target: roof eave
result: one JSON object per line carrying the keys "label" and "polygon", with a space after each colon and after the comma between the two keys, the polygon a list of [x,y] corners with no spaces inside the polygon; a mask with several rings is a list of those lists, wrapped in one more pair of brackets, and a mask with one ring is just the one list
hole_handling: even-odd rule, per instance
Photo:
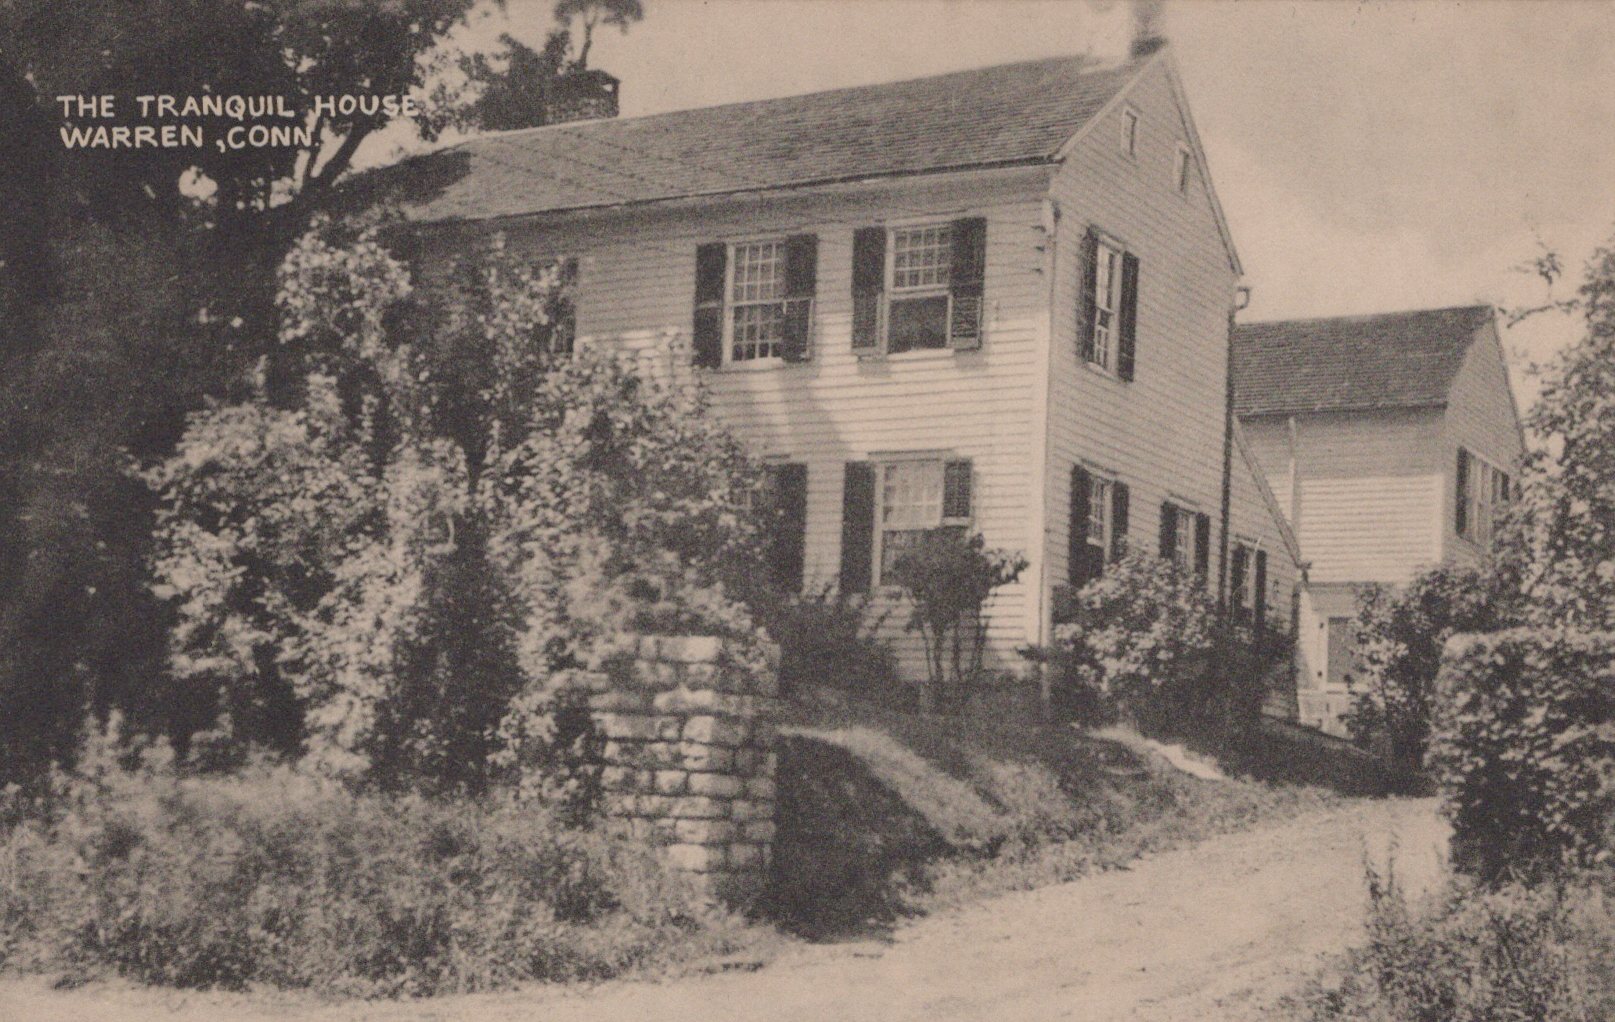
{"label": "roof eave", "polygon": [[1236,415],[1241,418],[1340,413],[1355,413],[1383,411],[1443,409],[1449,404],[1448,400],[1444,398],[1440,400],[1400,402],[1380,402],[1344,405],[1310,406],[1286,406],[1260,407],[1245,409],[1236,408]]}

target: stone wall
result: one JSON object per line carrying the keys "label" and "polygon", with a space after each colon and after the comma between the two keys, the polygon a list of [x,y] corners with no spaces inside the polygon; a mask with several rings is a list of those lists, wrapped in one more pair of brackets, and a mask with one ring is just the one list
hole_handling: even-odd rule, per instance
{"label": "stone wall", "polygon": [[774,834],[777,656],[763,670],[737,664],[720,639],[709,637],[642,637],[633,654],[612,665],[591,698],[591,709],[604,738],[602,779],[607,824],[619,832],[664,845],[670,863],[699,875],[714,895],[737,906],[751,904],[765,885]]}

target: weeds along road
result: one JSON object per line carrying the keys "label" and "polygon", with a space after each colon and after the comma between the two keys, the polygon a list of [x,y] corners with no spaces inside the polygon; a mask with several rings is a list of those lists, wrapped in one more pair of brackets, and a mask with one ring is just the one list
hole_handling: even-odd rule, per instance
{"label": "weeds along road", "polygon": [[106,989],[60,994],[35,981],[0,985],[0,1017],[38,1022],[239,1020],[289,1022],[751,1022],[1037,1020],[1254,1020],[1312,973],[1321,956],[1360,942],[1365,908],[1364,855],[1381,864],[1394,848],[1398,875],[1411,891],[1431,890],[1440,880],[1446,833],[1430,800],[1360,801],[1156,856],[1123,870],[995,899],[900,928],[892,941],[819,946],[794,951],[755,972],[727,972],[658,983],[635,982],[401,1003],[298,1005],[263,999]]}

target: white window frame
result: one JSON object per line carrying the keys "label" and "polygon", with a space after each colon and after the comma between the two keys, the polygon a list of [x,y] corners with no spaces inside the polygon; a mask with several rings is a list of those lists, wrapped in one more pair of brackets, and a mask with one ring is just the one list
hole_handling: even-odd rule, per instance
{"label": "white window frame", "polygon": [[1506,476],[1511,484],[1512,476],[1487,459],[1465,448],[1470,464],[1464,497],[1466,504],[1466,530],[1461,536],[1483,549],[1490,549],[1495,538],[1496,517],[1499,511],[1511,502],[1512,494],[1508,493],[1508,485],[1503,481]]}
{"label": "white window frame", "polygon": [[[766,368],[784,364],[781,350],[785,339],[783,333],[772,343],[775,354],[735,358],[735,319],[740,308],[764,308],[776,305],[781,326],[785,323],[788,300],[786,293],[787,240],[783,235],[740,239],[728,243],[724,284],[722,365],[727,368]],[[773,244],[776,248],[777,296],[769,298],[738,300],[735,293],[739,257],[742,250]]]}
{"label": "white window frame", "polygon": [[1115,356],[1119,341],[1122,266],[1125,250],[1117,243],[1102,236],[1097,239],[1092,321],[1089,325],[1092,337],[1092,356],[1087,360],[1088,364],[1107,373],[1115,373]]}
{"label": "white window frame", "polygon": [[[872,567],[872,584],[878,588],[892,588],[891,584],[884,581],[883,574],[887,533],[931,531],[948,527],[971,527],[971,517],[950,517],[946,515],[946,479],[948,462],[966,460],[951,452],[918,452],[913,454],[887,455],[874,460],[876,478]],[[889,529],[886,522],[887,506],[887,476],[892,470],[932,465],[936,473],[937,491],[934,516],[928,515],[924,523],[904,523],[903,527]],[[976,496],[973,491],[969,497],[972,513],[976,505]],[[974,474],[970,483],[974,489]]]}
{"label": "white window frame", "polygon": [[1086,533],[1086,540],[1089,545],[1098,547],[1104,561],[1108,561],[1114,526],[1113,506],[1115,478],[1094,472],[1090,468],[1088,501],[1089,511]]}
{"label": "white window frame", "polygon": [[1186,144],[1180,143],[1177,147],[1173,183],[1175,191],[1181,196],[1188,197],[1191,179],[1191,170],[1193,162],[1193,155],[1190,149]]}
{"label": "white window frame", "polygon": [[1131,159],[1136,159],[1137,153],[1138,130],[1140,122],[1140,116],[1138,111],[1131,107],[1124,107],[1122,111],[1121,124],[1122,128],[1121,143],[1121,151],[1123,155]]}
{"label": "white window frame", "polygon": [[[952,220],[893,223],[886,227],[885,260],[880,321],[880,342],[882,355],[890,355],[891,308],[894,301],[942,297],[946,300],[944,342],[938,347],[916,348],[897,353],[897,357],[949,351],[951,346],[952,308]],[[940,231],[942,235],[941,247],[946,255],[941,282],[901,287],[896,286],[898,235],[931,231]]]}
{"label": "white window frame", "polygon": [[1172,558],[1174,564],[1180,571],[1193,576],[1198,555],[1196,521],[1197,513],[1193,508],[1173,501],[1173,512],[1176,518],[1174,548]]}

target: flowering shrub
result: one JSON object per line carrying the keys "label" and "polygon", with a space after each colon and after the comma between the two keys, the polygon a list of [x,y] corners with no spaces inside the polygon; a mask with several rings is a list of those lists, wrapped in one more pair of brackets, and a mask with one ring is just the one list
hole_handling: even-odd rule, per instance
{"label": "flowering shrub", "polygon": [[1447,643],[1436,685],[1436,710],[1429,758],[1454,826],[1452,858],[1458,868],[1489,881],[1514,873],[1528,875],[1565,864],[1585,864],[1608,856],[1611,810],[1615,802],[1615,638],[1611,634],[1523,628],[1486,635],[1459,635]]}
{"label": "flowering shrub", "polygon": [[895,558],[889,579],[903,589],[913,606],[906,628],[920,633],[925,643],[929,680],[928,702],[938,707],[962,704],[982,681],[986,633],[985,608],[996,590],[1017,580],[1029,563],[1021,555],[986,549],[982,535],[966,536],[955,530],[936,530],[925,534]]}
{"label": "flowering shrub", "polygon": [[754,636],[741,597],[758,530],[741,507],[760,482],[760,471],[706,411],[705,397],[691,381],[645,371],[596,348],[572,353],[566,325],[552,318],[567,304],[561,268],[535,269],[507,253],[497,238],[484,253],[453,265],[443,284],[420,292],[369,229],[321,223],[294,247],[280,273],[281,360],[301,370],[294,386],[264,386],[244,405],[210,407],[194,415],[174,454],[146,476],[161,500],[154,570],[158,592],[175,606],[170,659],[175,677],[218,713],[206,746],[225,762],[250,743],[265,743],[337,774],[444,789],[480,789],[494,772],[557,762],[549,741],[570,748],[588,738],[548,718],[567,711],[566,682],[574,668],[599,669],[630,631]]}
{"label": "flowering shrub", "polygon": [[1073,620],[1055,629],[1054,669],[1067,702],[1115,713],[1137,724],[1159,727],[1175,721],[1177,705],[1195,701],[1218,641],[1215,607],[1201,584],[1166,559],[1134,550],[1107,567],[1103,574],[1074,595]]}
{"label": "flowering shrub", "polygon": [[769,607],[765,617],[768,634],[780,647],[779,681],[782,694],[790,694],[806,685],[833,686],[864,697],[880,700],[896,698],[899,684],[895,657],[888,644],[874,638],[886,616],[870,620],[864,599],[834,592],[828,587],[820,592],[778,601]]}
{"label": "flowering shrub", "polygon": [[1423,571],[1402,587],[1369,586],[1359,595],[1356,625],[1356,650],[1361,680],[1353,686],[1351,708],[1345,716],[1346,727],[1358,743],[1367,746],[1381,739],[1387,743],[1394,766],[1411,773],[1421,769],[1429,738],[1433,690],[1445,642],[1456,633],[1490,631],[1506,626],[1518,606],[1503,572],[1493,566],[1473,567],[1444,563]]}

